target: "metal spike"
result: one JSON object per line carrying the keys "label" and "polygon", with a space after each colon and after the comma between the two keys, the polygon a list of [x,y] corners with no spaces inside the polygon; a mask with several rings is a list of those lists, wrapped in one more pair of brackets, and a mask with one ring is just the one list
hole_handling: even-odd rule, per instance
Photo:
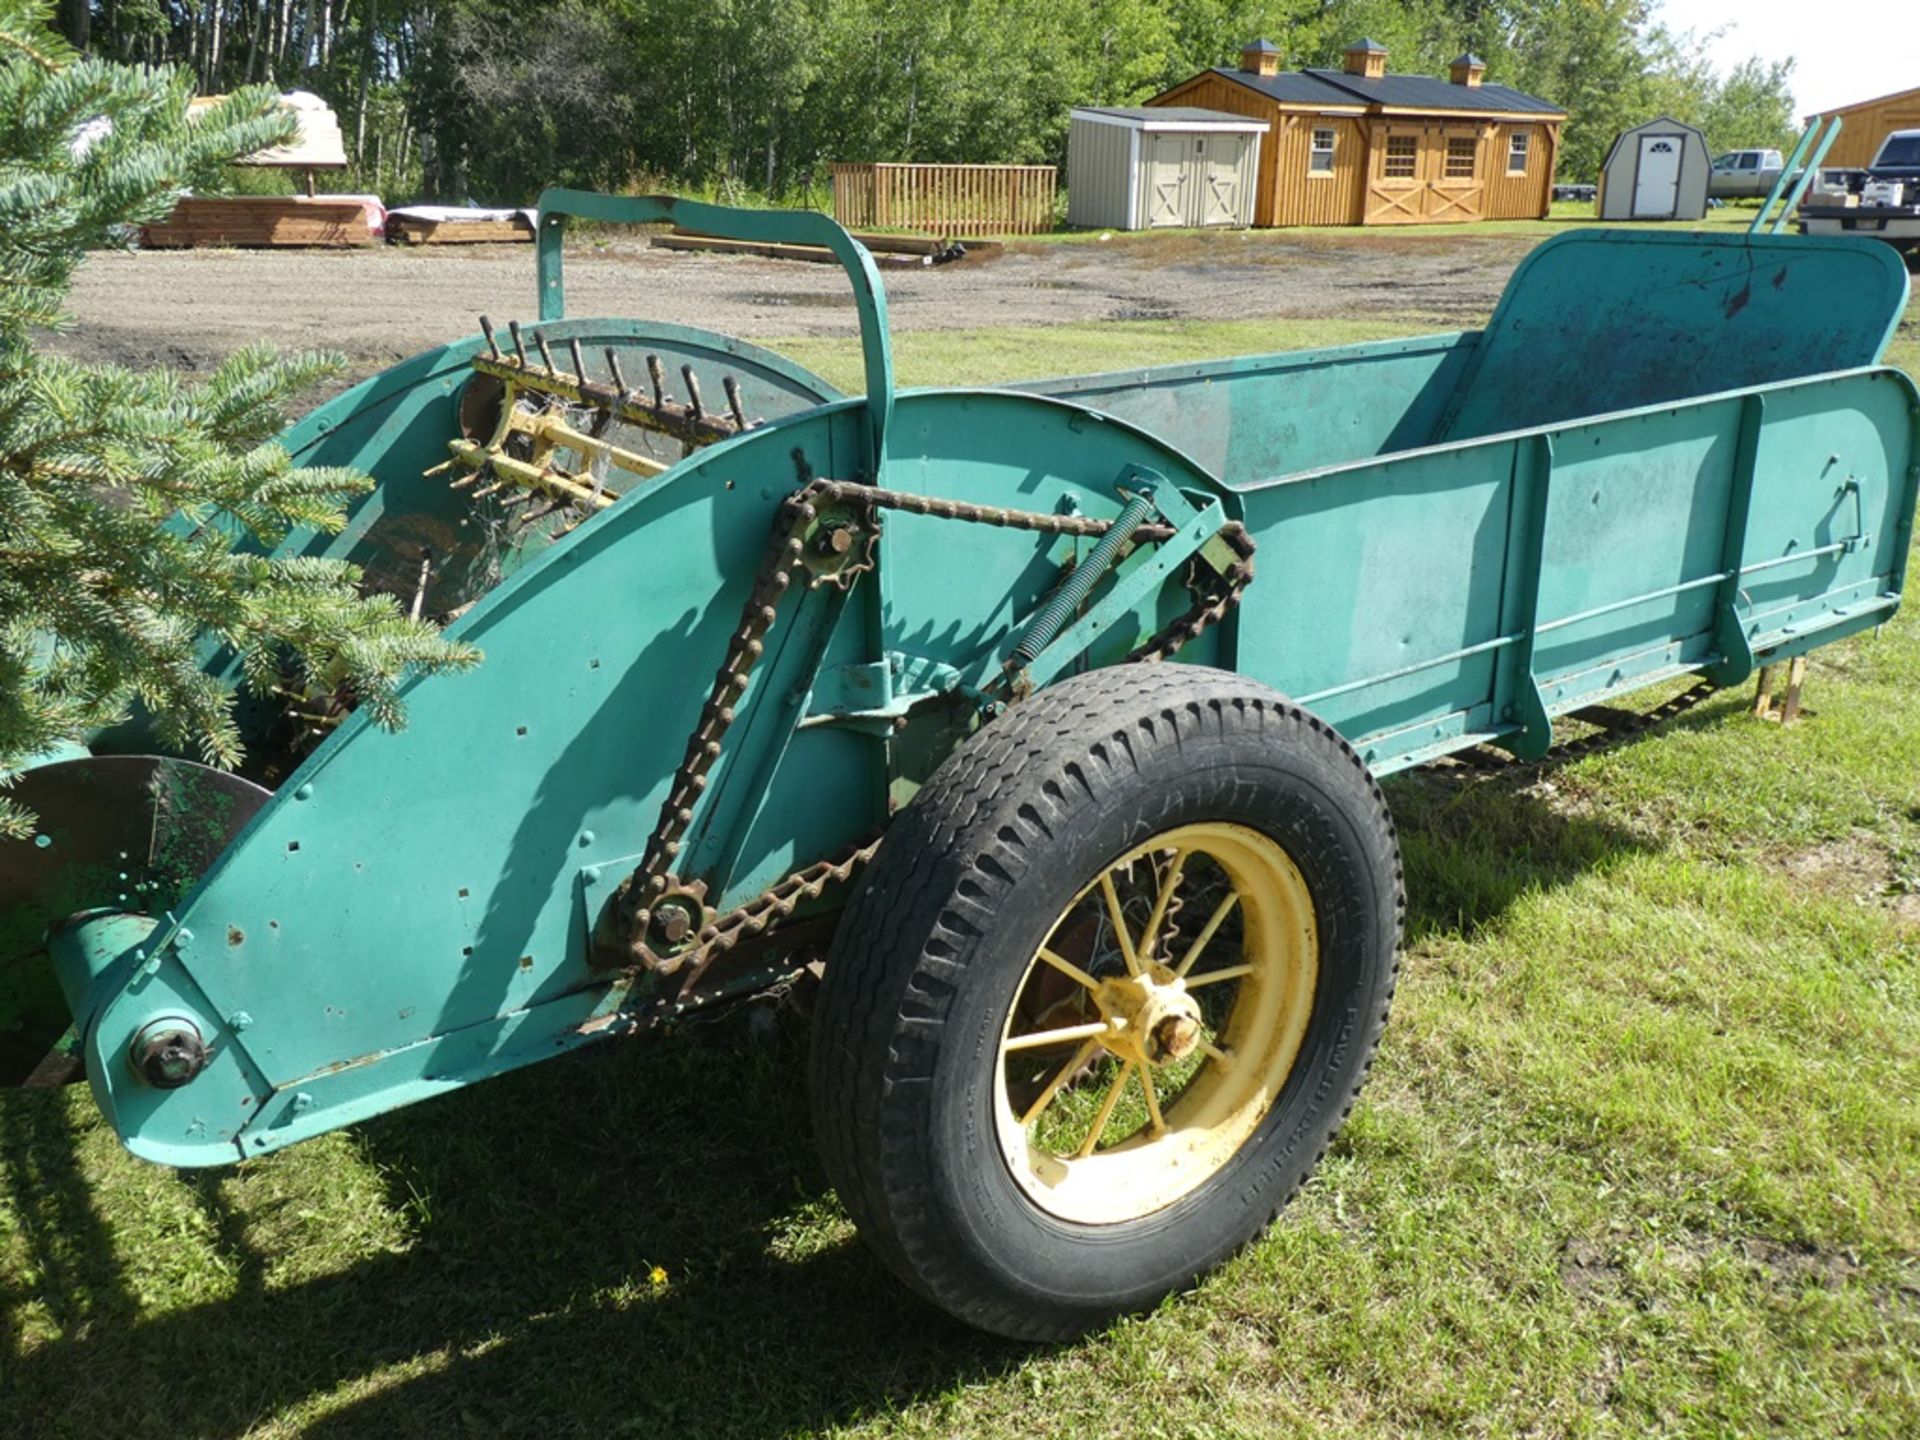
{"label": "metal spike", "polygon": [[693,416],[697,420],[704,419],[704,411],[697,378],[692,366],[688,364],[681,367],[681,373],[686,384],[690,401],[690,406]]}
{"label": "metal spike", "polygon": [[421,551],[416,589],[410,608],[410,618],[416,621],[420,619],[424,601],[430,581],[432,572],[433,556],[430,548],[423,546]]}
{"label": "metal spike", "polygon": [[569,343],[570,355],[573,363],[576,380],[583,385],[588,382],[588,375],[580,343],[577,338],[570,338]]}
{"label": "metal spike", "polygon": [[617,353],[613,347],[607,347],[604,353],[609,371],[623,399],[630,393],[619,363]]}
{"label": "metal spike", "polygon": [[747,427],[747,422],[744,412],[739,383],[733,375],[729,374],[723,377],[723,387],[736,429],[743,432]]}
{"label": "metal spike", "polygon": [[665,403],[665,394],[664,387],[665,381],[664,368],[657,354],[650,353],[645,357],[653,392],[653,402],[656,409],[662,408]]}
{"label": "metal spike", "polygon": [[550,375],[556,373],[557,368],[554,363],[547,340],[543,332],[535,332],[534,341],[546,369]]}
{"label": "metal spike", "polygon": [[479,322],[493,359],[497,361],[502,359],[502,353],[497,343],[493,326],[489,318],[483,314],[479,318]]}
{"label": "metal spike", "polygon": [[518,321],[509,320],[509,330],[518,363],[522,369],[528,368],[528,360]]}

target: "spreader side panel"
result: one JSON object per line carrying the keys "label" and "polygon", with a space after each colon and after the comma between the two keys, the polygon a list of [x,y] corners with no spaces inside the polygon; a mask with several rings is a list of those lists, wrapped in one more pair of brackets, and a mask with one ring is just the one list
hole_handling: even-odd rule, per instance
{"label": "spreader side panel", "polygon": [[1920,398],[1899,371],[1871,369],[1443,446],[1242,491],[1262,573],[1242,603],[1239,664],[1334,722],[1376,770],[1392,771],[1472,744],[1494,742],[1534,755],[1550,744],[1552,717],[1679,674],[1698,673],[1732,684],[1762,665],[1886,621],[1901,602],[1919,478]]}

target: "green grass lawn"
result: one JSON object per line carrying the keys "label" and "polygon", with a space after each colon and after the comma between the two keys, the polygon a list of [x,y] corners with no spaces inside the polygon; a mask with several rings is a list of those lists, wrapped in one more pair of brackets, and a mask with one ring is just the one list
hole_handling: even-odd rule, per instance
{"label": "green grass lawn", "polygon": [[[802,1025],[741,1019],[559,1060],[225,1173],[168,1172],[127,1158],[81,1091],[0,1094],[0,1433],[9,1436],[789,1436],[1187,1437],[1303,1435],[1913,1436],[1920,1428],[1920,625],[1912,616],[1815,656],[1806,722],[1788,730],[1749,719],[1743,694],[1721,695],[1647,739],[1571,763],[1490,776],[1424,771],[1391,781],[1414,908],[1396,1011],[1364,1102],[1315,1180],[1268,1235],[1192,1293],[1072,1346],[1035,1350],[982,1339],[913,1302],[859,1246],[813,1159],[804,1098]],[[1224,353],[1420,329],[1390,319],[1341,329],[1141,324],[898,339],[904,380],[979,379]],[[809,362],[848,366],[850,346],[790,346]],[[1909,316],[1897,358],[1920,370],[1920,330]]]}
{"label": "green grass lawn", "polygon": [[[1217,321],[1099,321],[1052,326],[950,331],[903,331],[892,336],[897,385],[903,387],[958,383],[988,385],[1020,380],[1387,339],[1459,327],[1446,321],[1413,313],[1293,319],[1266,317]],[[770,342],[773,347],[853,394],[865,388],[858,343],[838,337],[801,337]]]}
{"label": "green grass lawn", "polygon": [[[898,385],[985,384],[1389,339],[1460,328],[1460,320],[1406,311],[1309,318],[1259,317],[1225,320],[1083,322],[1056,326],[947,331],[923,330],[897,332],[891,337]],[[848,392],[860,392],[864,382],[859,347],[851,337],[797,337],[771,342],[774,348],[813,369]],[[1920,377],[1920,302],[1910,305],[1889,349],[1886,361]]]}

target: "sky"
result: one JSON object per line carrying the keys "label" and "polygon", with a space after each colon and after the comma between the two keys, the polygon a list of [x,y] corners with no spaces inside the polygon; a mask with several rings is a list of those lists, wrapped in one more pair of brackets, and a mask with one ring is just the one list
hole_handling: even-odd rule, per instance
{"label": "sky", "polygon": [[1797,60],[1791,79],[1798,116],[1920,86],[1920,0],[1671,0],[1664,0],[1655,17],[1674,30],[1692,30],[1701,34],[1725,27],[1727,32],[1709,45],[1706,54],[1722,75],[1753,53],[1770,60],[1793,57]]}

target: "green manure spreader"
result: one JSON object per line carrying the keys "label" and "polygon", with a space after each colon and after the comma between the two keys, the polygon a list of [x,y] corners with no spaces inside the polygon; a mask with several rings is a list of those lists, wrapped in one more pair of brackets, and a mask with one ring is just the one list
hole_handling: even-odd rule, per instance
{"label": "green manure spreader", "polygon": [[[41,817],[38,836],[0,846],[0,1070],[35,1084],[82,1076],[133,1153],[171,1167],[230,1164],[511,1069],[782,984],[824,953],[809,1082],[826,1169],[865,1236],[907,1284],[968,1322],[1015,1337],[1062,1337],[1181,1288],[1261,1231],[1309,1174],[1354,1103],[1389,1011],[1404,909],[1400,861],[1379,777],[1474,746],[1543,755],[1560,716],[1687,673],[1720,685],[1890,619],[1901,597],[1920,469],[1920,396],[1880,360],[1909,284],[1887,247],[1855,239],[1572,230],[1530,254],[1483,331],[980,389],[895,390],[881,285],[867,252],[825,218],[556,191],[540,207],[537,317],[409,359],[321,407],[284,436],[301,464],[358,466],[379,480],[339,535],[295,535],[281,553],[350,557],[375,586],[485,652],[478,668],[413,681],[398,733],[336,694],[256,695],[241,706],[250,760],[230,775],[163,753],[137,721],[26,769],[12,793]],[[754,345],[693,328],[565,314],[561,241],[568,216],[831,247],[853,284],[866,372],[858,397]],[[238,680],[236,658],[208,641],[208,671]]]}

